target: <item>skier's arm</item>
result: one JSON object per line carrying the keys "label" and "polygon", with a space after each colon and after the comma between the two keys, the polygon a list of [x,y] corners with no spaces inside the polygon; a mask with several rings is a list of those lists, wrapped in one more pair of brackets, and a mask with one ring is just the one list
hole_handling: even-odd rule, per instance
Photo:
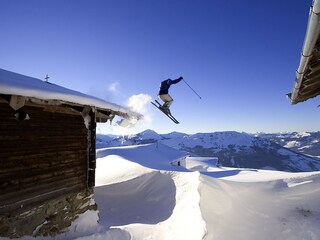
{"label": "skier's arm", "polygon": [[182,77],[180,77],[174,80],[171,80],[171,84],[175,84],[179,82],[184,78]]}

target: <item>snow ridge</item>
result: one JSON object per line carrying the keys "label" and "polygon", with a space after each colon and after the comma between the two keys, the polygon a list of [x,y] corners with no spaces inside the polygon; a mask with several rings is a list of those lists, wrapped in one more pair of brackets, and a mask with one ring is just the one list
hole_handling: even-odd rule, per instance
{"label": "snow ridge", "polygon": [[[173,221],[168,224],[173,224],[176,222],[180,222],[178,229],[174,229],[175,233],[172,233],[163,239],[169,239],[174,234],[177,236],[171,239],[204,239],[207,233],[207,226],[202,214],[203,212],[201,209],[201,195],[199,190],[201,185],[200,176],[200,172],[194,172],[180,173],[182,172],[173,174],[173,178],[176,185],[177,191],[176,197],[177,203],[173,214],[170,220]],[[192,231],[186,231],[186,229],[192,229]]]}

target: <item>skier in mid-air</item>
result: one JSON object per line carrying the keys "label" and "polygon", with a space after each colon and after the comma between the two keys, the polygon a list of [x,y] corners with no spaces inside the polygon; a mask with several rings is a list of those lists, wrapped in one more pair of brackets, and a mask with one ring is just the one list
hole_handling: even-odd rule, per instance
{"label": "skier in mid-air", "polygon": [[162,106],[163,109],[169,114],[171,114],[169,107],[170,107],[173,101],[173,99],[169,94],[169,89],[172,84],[175,84],[179,82],[184,78],[182,76],[174,80],[171,80],[170,78],[161,82],[159,91],[158,96],[164,103]]}

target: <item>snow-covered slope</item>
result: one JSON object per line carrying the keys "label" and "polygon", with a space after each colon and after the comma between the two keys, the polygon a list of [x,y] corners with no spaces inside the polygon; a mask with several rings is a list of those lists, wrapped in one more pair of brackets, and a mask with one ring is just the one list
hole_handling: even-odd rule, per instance
{"label": "snow-covered slope", "polygon": [[[224,132],[200,133],[191,135],[175,132],[167,134],[158,134],[151,130],[147,130],[134,136],[126,136],[118,137],[104,143],[104,147],[113,146],[132,145],[157,142],[162,143],[180,150],[186,151],[193,155],[202,156],[218,157],[221,164],[225,166],[234,167],[242,167],[264,169],[271,169],[296,172],[303,171],[315,171],[320,170],[320,160],[292,150],[272,141],[267,138],[258,137],[245,133],[241,133],[232,131]],[[101,139],[99,135],[97,139]]]}
{"label": "snow-covered slope", "polygon": [[268,134],[255,134],[258,136],[269,139],[274,142],[284,147],[300,153],[314,157],[320,158],[320,132],[294,132],[290,133],[286,133]]}
{"label": "snow-covered slope", "polygon": [[[79,217],[65,233],[58,235],[53,239],[77,239],[86,240],[97,239],[112,240],[119,239],[123,240],[136,239],[171,240],[183,240],[187,239],[198,240],[257,240],[276,240],[289,239],[293,240],[310,239],[315,240],[320,238],[320,207],[319,203],[320,195],[320,172],[304,173],[292,173],[275,171],[219,167],[215,162],[208,159],[192,157],[185,158],[185,153],[159,143],[122,147],[116,147],[97,150],[96,188],[93,195],[98,206],[98,212],[88,211]],[[185,167],[171,164],[179,160],[190,161]],[[37,239],[52,239],[52,237],[37,237]],[[33,239],[31,236],[22,239]]]}

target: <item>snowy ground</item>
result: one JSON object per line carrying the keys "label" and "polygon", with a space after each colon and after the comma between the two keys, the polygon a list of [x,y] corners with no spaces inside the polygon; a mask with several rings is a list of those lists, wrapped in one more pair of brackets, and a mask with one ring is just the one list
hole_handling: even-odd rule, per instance
{"label": "snowy ground", "polygon": [[[161,144],[146,145],[100,149],[97,153],[95,200],[98,205],[99,212],[89,211],[78,218],[66,233],[59,235],[56,239],[156,239],[163,240],[194,239],[240,240],[261,239],[320,239],[320,172],[296,173],[250,169],[242,169],[218,167],[215,161],[208,161],[192,158],[188,164],[188,159],[180,166],[172,165],[172,161],[183,159],[184,153]],[[31,239],[29,236],[23,239]]]}

